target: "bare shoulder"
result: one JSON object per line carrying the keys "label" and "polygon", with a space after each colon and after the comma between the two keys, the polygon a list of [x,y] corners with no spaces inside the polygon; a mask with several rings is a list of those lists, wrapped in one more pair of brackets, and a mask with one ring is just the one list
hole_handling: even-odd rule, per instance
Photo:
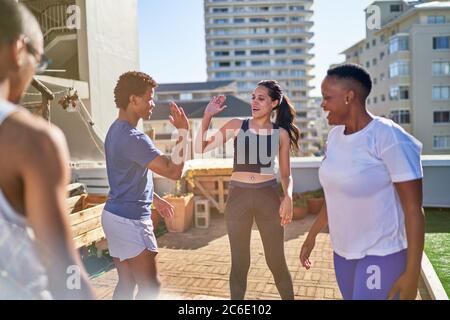
{"label": "bare shoulder", "polygon": [[289,144],[290,138],[289,134],[287,130],[281,127],[279,128],[280,132],[280,140],[283,142],[288,142]]}
{"label": "bare shoulder", "polygon": [[4,124],[6,128],[4,137],[9,143],[7,144],[14,145],[15,151],[23,151],[23,152],[29,160],[48,159],[48,157],[66,158],[68,152],[65,137],[61,130],[55,126],[48,123],[40,117],[33,115],[26,111],[18,111],[7,118]]}
{"label": "bare shoulder", "polygon": [[228,129],[232,129],[237,130],[241,128],[244,120],[239,118],[236,118],[232,119],[225,124],[225,128]]}

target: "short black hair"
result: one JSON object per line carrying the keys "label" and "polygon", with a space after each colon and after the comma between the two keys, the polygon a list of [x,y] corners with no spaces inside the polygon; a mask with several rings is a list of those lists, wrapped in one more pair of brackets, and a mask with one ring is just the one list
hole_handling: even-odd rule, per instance
{"label": "short black hair", "polygon": [[118,80],[114,91],[115,100],[117,108],[126,109],[129,103],[129,99],[131,95],[141,96],[150,88],[156,88],[157,84],[155,80],[150,76],[142,72],[133,71],[129,71],[121,75]]}
{"label": "short black hair", "polygon": [[18,39],[23,32],[24,27],[23,20],[23,14],[21,13],[20,6],[15,0],[0,0],[0,45],[6,44]]}
{"label": "short black hair", "polygon": [[373,86],[371,77],[368,71],[363,67],[357,64],[342,64],[335,67],[331,68],[327,71],[327,76],[332,77],[336,77],[340,79],[350,79],[355,81],[361,85],[366,91],[363,98],[366,99],[370,94]]}

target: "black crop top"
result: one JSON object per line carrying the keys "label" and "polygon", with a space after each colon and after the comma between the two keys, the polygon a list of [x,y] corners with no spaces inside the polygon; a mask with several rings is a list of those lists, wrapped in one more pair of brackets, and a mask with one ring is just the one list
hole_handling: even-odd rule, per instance
{"label": "black crop top", "polygon": [[234,140],[234,157],[233,172],[244,172],[268,174],[274,174],[274,170],[275,158],[278,154],[279,150],[279,125],[273,124],[274,132],[270,135],[261,135],[253,133],[249,128],[249,119],[244,120],[240,131]]}

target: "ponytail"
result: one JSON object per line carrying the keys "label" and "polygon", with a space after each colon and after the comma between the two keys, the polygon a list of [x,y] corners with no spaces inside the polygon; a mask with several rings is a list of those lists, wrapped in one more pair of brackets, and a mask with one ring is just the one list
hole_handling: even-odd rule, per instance
{"label": "ponytail", "polygon": [[276,124],[280,127],[284,129],[288,132],[290,139],[290,143],[291,147],[295,150],[299,150],[300,131],[295,124],[296,111],[290,100],[286,95],[281,95],[281,101],[279,105],[276,109]]}

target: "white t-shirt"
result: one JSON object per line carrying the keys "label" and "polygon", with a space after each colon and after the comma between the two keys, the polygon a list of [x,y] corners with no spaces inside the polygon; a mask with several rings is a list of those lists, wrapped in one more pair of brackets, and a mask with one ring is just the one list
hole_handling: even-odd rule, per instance
{"label": "white t-shirt", "polygon": [[319,178],[324,190],[327,206],[330,236],[334,251],[339,255],[347,259],[360,259],[368,255],[383,256],[398,252],[407,248],[407,244],[404,220],[404,215],[399,197],[395,189],[394,183],[415,180],[424,177],[420,158],[422,147],[421,143],[393,121],[379,117],[375,117],[364,129],[349,135],[344,134],[345,126],[338,126],[332,129],[329,134],[327,144],[326,156],[319,171]]}

